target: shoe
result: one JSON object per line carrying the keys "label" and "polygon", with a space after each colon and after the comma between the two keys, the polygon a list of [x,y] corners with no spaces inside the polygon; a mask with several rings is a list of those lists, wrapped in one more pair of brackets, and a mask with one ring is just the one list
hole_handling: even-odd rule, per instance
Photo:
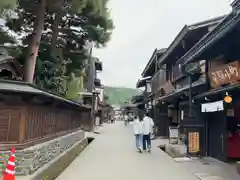
{"label": "shoe", "polygon": [[149,154],[151,151],[151,149],[148,149]]}
{"label": "shoe", "polygon": [[140,153],[142,153],[141,147],[140,149],[139,147],[137,151]]}

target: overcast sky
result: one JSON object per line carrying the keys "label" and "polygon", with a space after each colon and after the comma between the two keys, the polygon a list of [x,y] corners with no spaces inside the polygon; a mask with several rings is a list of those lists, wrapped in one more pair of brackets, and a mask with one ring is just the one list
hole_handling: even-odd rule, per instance
{"label": "overcast sky", "polygon": [[111,39],[106,48],[97,50],[94,50],[94,54],[103,62],[103,71],[100,75],[103,85],[108,85],[130,87],[135,87],[137,79],[140,78],[141,73],[155,48],[165,48],[169,45],[185,24],[190,24],[225,14],[230,12],[230,0],[109,0],[109,8],[111,9],[111,13],[115,26]]}

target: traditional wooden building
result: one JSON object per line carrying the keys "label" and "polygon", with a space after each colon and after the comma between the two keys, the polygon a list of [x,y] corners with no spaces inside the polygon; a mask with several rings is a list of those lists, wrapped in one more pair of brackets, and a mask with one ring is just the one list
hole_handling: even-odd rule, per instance
{"label": "traditional wooden building", "polygon": [[[101,80],[98,78],[97,74],[102,71],[102,63],[99,59],[95,57],[91,57],[91,61],[90,62],[89,66],[87,69],[87,75],[84,82],[84,87],[87,91],[87,92],[92,94],[91,100],[92,102],[92,113],[91,113],[93,121],[93,126],[101,124],[102,120],[102,116],[100,98],[100,94],[97,89],[102,89],[102,87]],[[91,52],[90,51],[90,56],[91,56]]]}
{"label": "traditional wooden building", "polygon": [[97,76],[98,72],[102,71],[102,63],[98,58],[94,57],[92,57],[88,67],[86,69],[87,72],[86,73],[87,75],[85,79],[84,80],[84,88],[89,92],[94,92],[94,91],[96,87],[100,87],[101,85],[101,81]]}
{"label": "traditional wooden building", "polygon": [[[162,48],[164,49],[155,49],[141,75],[141,77],[137,82],[136,87],[139,88],[144,88],[144,90],[141,97],[142,97],[141,104],[142,102],[141,108],[140,106],[141,117],[145,111],[148,111],[150,115],[154,120],[157,125],[158,128],[160,128],[159,123],[159,118],[154,116],[155,112],[155,107],[154,109],[151,102],[152,92],[152,83],[152,78],[160,69],[158,65],[159,60],[163,55],[166,50],[166,49]],[[133,98],[133,99],[134,104],[136,100],[137,103],[140,103],[138,99],[140,98],[137,96]]]}
{"label": "traditional wooden building", "polygon": [[[191,90],[191,94],[195,94],[200,91],[204,91],[205,87],[204,65],[204,61],[199,62],[198,67],[199,73],[191,79],[188,77],[187,73],[182,71],[182,64],[178,60],[190,49],[203,37],[215,27],[224,17],[216,18],[194,24],[190,25],[185,25],[167,49],[164,54],[159,60],[158,66],[159,64],[160,69],[156,75],[152,79],[153,103],[156,108],[156,116],[161,114],[160,118],[162,128],[163,136],[167,136],[170,129],[174,129],[178,130],[179,138],[186,140],[186,132],[189,128],[186,122],[191,121],[197,117],[197,115],[192,115],[191,109],[189,106],[189,90]],[[193,81],[192,82],[191,87],[189,85],[189,80]],[[172,136],[171,132],[169,135]]]}
{"label": "traditional wooden building", "polygon": [[1,48],[0,53],[0,103],[1,108],[0,113],[0,149],[6,149],[13,144],[18,148],[24,148],[33,144],[53,138],[75,130],[82,127],[88,130],[90,121],[89,117],[90,107],[66,99],[41,89],[31,84],[26,83],[16,80],[21,80],[23,76],[22,73],[22,69],[19,63],[12,57],[8,55],[7,51],[3,48]]}
{"label": "traditional wooden building", "polygon": [[[228,15],[211,31],[205,36],[182,57],[179,61],[183,64],[183,68],[187,71],[195,69],[196,65],[200,60],[205,59],[206,72],[205,73],[207,88],[205,91],[195,94],[191,101],[197,112],[199,118],[198,118],[191,122],[187,122],[187,126],[195,126],[195,129],[189,129],[187,133],[197,133],[202,130],[198,129],[199,124],[204,126],[203,133],[200,134],[200,149],[199,149],[204,155],[209,156],[225,161],[231,158],[240,158],[240,117],[239,113],[240,105],[240,82],[239,84],[240,76],[240,54],[238,50],[239,45],[238,37],[240,37],[240,7],[239,9],[240,1],[237,0],[232,3],[232,12]],[[199,143],[197,140],[191,140],[189,137],[189,147],[191,147],[191,142],[197,144]],[[191,76],[196,76],[196,71],[192,71]]]}
{"label": "traditional wooden building", "polygon": [[144,92],[141,93],[141,94],[133,96],[131,102],[125,104],[124,107],[124,113],[127,114],[132,114],[136,115],[140,118],[144,118],[143,117],[145,110],[145,106],[146,104]]}
{"label": "traditional wooden building", "polygon": [[94,118],[95,120],[95,107],[97,94],[96,93],[84,92],[80,92],[79,94],[81,98],[81,103],[88,106],[89,107],[91,107],[91,111],[90,116],[91,121],[90,126],[88,130],[91,131],[94,129],[95,122]]}
{"label": "traditional wooden building", "polygon": [[[225,16],[220,17],[190,25],[185,25],[180,32],[167,49],[165,49],[158,57],[153,53],[152,57],[156,56],[155,57],[156,62],[153,69],[148,72],[156,72],[149,76],[151,76],[150,82],[152,83],[151,88],[151,93],[149,97],[149,105],[153,107],[154,117],[155,121],[158,126],[159,136],[169,136],[169,127],[171,126],[185,134],[184,132],[186,129],[184,123],[187,121],[182,121],[183,118],[186,119],[189,113],[189,97],[188,93],[191,88],[191,94],[196,93],[201,90],[204,90],[205,86],[204,71],[204,61],[200,62],[199,65],[200,73],[191,79],[192,83],[190,89],[189,82],[189,78],[186,73],[182,72],[181,69],[182,64],[178,60],[190,49],[204,36],[214,28]],[[191,121],[192,117],[188,117],[188,121]],[[149,66],[150,61],[145,69]]]}
{"label": "traditional wooden building", "polygon": [[17,61],[15,61],[13,57],[8,55],[8,53],[4,47],[0,47],[0,77],[1,79],[10,80],[22,80],[23,76],[22,69],[20,65]]}
{"label": "traditional wooden building", "polygon": [[104,100],[104,87],[102,86],[98,86],[100,87],[96,87],[95,92],[96,96],[95,103],[95,125],[101,125],[103,123],[104,119],[104,105],[105,107]]}
{"label": "traditional wooden building", "polygon": [[[87,145],[87,141],[85,137],[84,130],[90,130],[92,126],[91,111],[91,106],[75,102],[46,91],[37,87],[33,84],[22,82],[22,68],[17,61],[15,61],[13,57],[9,56],[6,50],[2,48],[0,51],[0,130],[0,159],[1,163],[0,172],[4,166],[2,163],[6,162],[9,155],[9,149],[13,147],[17,148],[16,155],[16,175],[30,175],[50,161],[61,161],[64,156],[58,156],[67,150],[72,151],[72,147],[78,146],[79,150]],[[71,161],[71,156],[67,158]]]}
{"label": "traditional wooden building", "polygon": [[0,104],[1,108],[0,113],[0,149],[2,150],[7,149],[13,146],[18,149],[25,148],[34,144],[41,142],[75,131],[80,128],[89,128],[90,118],[90,108],[75,102],[63,98],[47,92],[27,83],[12,81],[2,81],[0,83],[0,93],[1,91]]}
{"label": "traditional wooden building", "polygon": [[104,105],[103,113],[104,111],[103,116],[103,122],[106,123],[108,121],[113,119],[114,117],[113,118],[114,112],[113,107],[109,104],[105,102]]}

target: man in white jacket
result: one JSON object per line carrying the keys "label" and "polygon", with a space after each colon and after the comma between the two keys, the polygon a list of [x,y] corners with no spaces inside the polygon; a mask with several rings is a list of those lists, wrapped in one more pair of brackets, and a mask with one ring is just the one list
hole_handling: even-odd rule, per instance
{"label": "man in white jacket", "polygon": [[148,116],[150,115],[147,113],[146,113],[143,119],[143,150],[148,150],[149,153],[151,150],[151,134],[153,131],[154,123],[152,118]]}
{"label": "man in white jacket", "polygon": [[142,122],[136,115],[134,118],[133,125],[133,129],[135,137],[137,151],[141,153],[142,151],[141,146],[142,148],[142,137],[143,135]]}

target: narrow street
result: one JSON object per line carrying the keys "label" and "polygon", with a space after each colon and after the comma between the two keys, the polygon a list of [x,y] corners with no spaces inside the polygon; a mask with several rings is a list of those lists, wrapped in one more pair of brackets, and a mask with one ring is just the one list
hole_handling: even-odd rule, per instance
{"label": "narrow street", "polygon": [[100,131],[101,134],[97,135],[96,139],[81,153],[57,179],[58,180],[64,180],[68,179],[75,180],[81,179],[86,180],[131,180],[135,179],[140,180],[144,180],[148,179],[153,180],[157,180],[161,179],[166,180],[197,180],[197,178],[189,172],[158,148],[153,140],[152,154],[146,153],[141,154],[136,152],[134,145],[134,139],[132,133],[132,129],[131,125],[125,128],[122,122],[118,122],[115,124],[104,125],[104,126]]}

